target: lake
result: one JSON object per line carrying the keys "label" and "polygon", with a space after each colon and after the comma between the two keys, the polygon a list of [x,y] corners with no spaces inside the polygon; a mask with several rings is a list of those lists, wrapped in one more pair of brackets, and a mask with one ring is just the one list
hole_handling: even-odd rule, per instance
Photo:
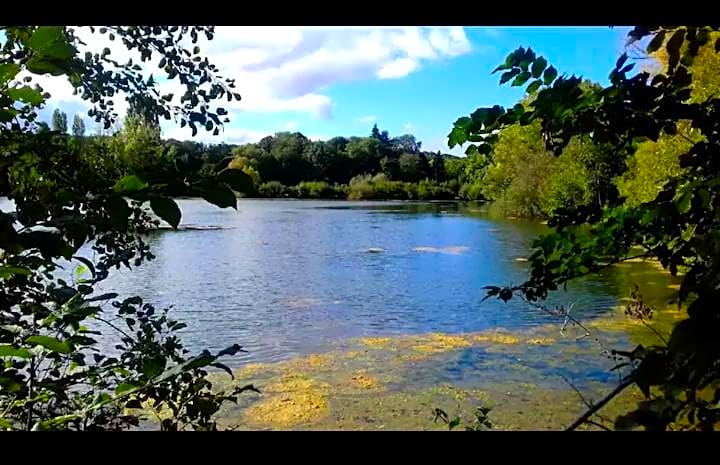
{"label": "lake", "polygon": [[[101,286],[124,295],[138,295],[159,306],[174,305],[173,315],[189,324],[185,334],[190,347],[216,350],[237,342],[249,351],[230,362],[238,365],[245,361],[275,361],[328,349],[349,338],[435,332],[452,333],[477,331],[497,327],[515,329],[548,321],[548,316],[517,300],[505,304],[494,299],[482,302],[484,285],[518,283],[526,276],[527,263],[517,260],[527,256],[531,241],[546,228],[535,222],[515,220],[491,220],[476,206],[451,203],[359,202],[280,200],[239,200],[238,210],[217,208],[201,200],[179,200],[183,215],[181,225],[222,227],[217,230],[160,231],[148,241],[157,258],[134,271],[120,270]],[[560,302],[578,302],[576,316],[587,317],[600,315],[616,305],[619,298],[627,295],[629,288],[609,275],[599,279],[585,280],[555,298]]]}
{"label": "lake", "polygon": [[254,382],[265,393],[242,395],[238,406],[222,412],[232,427],[254,428],[389,429],[432,429],[429,406],[466,409],[479,402],[496,406],[496,424],[503,429],[557,428],[571,421],[583,408],[569,382],[589,393],[602,394],[619,380],[609,348],[631,348],[653,336],[638,325],[628,325],[621,308],[635,285],[640,285],[648,302],[663,308],[677,290],[677,282],[651,262],[621,264],[593,277],[580,280],[553,294],[549,304],[574,304],[573,315],[594,329],[591,338],[559,331],[563,322],[515,298],[506,303],[493,299],[483,301],[485,285],[520,284],[527,275],[527,258],[533,239],[549,229],[536,221],[490,218],[480,205],[451,202],[371,202],[240,199],[237,210],[221,209],[198,199],[178,200],[183,214],[180,231],[157,230],[148,239],[156,258],[137,269],[114,271],[96,292],[117,292],[123,297],[138,295],[159,307],[173,306],[172,316],[189,325],[181,332],[190,351],[219,350],[237,342],[247,351],[224,361],[238,372],[238,382]]}

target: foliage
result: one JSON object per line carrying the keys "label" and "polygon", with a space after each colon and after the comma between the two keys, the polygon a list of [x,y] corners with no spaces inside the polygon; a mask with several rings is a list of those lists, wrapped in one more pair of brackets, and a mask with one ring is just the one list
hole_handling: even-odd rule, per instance
{"label": "foliage", "polygon": [[68,126],[67,125],[67,114],[58,109],[55,109],[52,116],[52,127],[53,131],[57,131],[63,133],[67,133]]}
{"label": "foliage", "polygon": [[636,384],[646,397],[635,410],[617,419],[616,428],[641,426],[653,430],[673,428],[713,429],[720,419],[717,403],[720,393],[720,321],[717,303],[720,293],[720,213],[720,169],[716,154],[720,141],[720,100],[713,95],[693,102],[693,61],[697,55],[720,52],[719,31],[706,27],[635,27],[629,34],[630,44],[650,37],[645,49],[650,53],[663,47],[669,58],[664,72],[653,75],[644,71],[628,76],[633,67],[626,53],[620,56],[610,75],[609,87],[584,90],[578,77],[561,75],[530,49],[518,48],[494,71],[502,71],[501,84],[514,78],[513,85],[528,84],[527,91],[537,96],[529,106],[479,108],[471,116],[458,119],[448,139],[451,146],[469,141],[481,150],[492,148],[494,132],[518,123],[526,125],[539,120],[546,147],[558,156],[574,137],[590,137],[593,143],[604,147],[614,157],[603,159],[618,176],[627,170],[626,160],[634,153],[639,142],[659,140],[662,134],[674,135],[681,121],[702,136],[679,155],[681,173],[667,180],[653,200],[629,205],[609,187],[600,202],[557,210],[548,224],[555,230],[535,241],[530,263],[530,278],[523,284],[508,287],[488,286],[488,295],[507,301],[516,295],[532,303],[571,280],[632,257],[632,250],[641,249],[640,255],[654,257],[675,276],[681,266],[684,271],[677,301],[686,304],[688,317],[676,325],[666,345],[636,348],[631,351],[616,351],[614,355],[626,358],[631,371],[624,381],[569,428],[574,428],[629,385]]}
{"label": "foliage", "polygon": [[[71,28],[52,26],[1,27],[4,37],[0,53],[0,194],[14,202],[15,211],[0,212],[0,265],[2,284],[0,298],[0,427],[4,429],[122,429],[138,424],[142,414],[134,409],[145,407],[171,412],[161,423],[162,429],[215,429],[211,416],[223,402],[233,401],[242,388],[229,393],[214,392],[205,375],[209,367],[230,371],[217,358],[242,350],[237,344],[215,354],[205,352],[190,358],[176,333],[184,326],[136,297],[121,299],[114,293],[96,294],[97,287],[113,269],[136,267],[153,258],[145,239],[160,222],[150,212],[177,228],[181,214],[171,195],[198,195],[221,207],[235,206],[235,191],[248,188],[247,174],[228,168],[228,159],[202,177],[179,157],[171,169],[144,178],[130,169],[118,176],[105,161],[138,150],[157,150],[158,134],[146,128],[146,121],[132,122],[111,141],[78,141],[61,131],[38,131],[37,112],[51,96],[38,87],[27,84],[37,75],[63,76],[92,107],[88,114],[109,129],[116,118],[112,98],[123,94],[141,99],[152,114],[176,118],[196,131],[199,125],[214,133],[222,125],[216,116],[227,113],[221,108],[210,108],[210,102],[222,97],[240,98],[230,90],[234,85],[215,74],[216,68],[198,55],[198,46],[192,53],[181,45],[188,33],[195,44],[200,33],[212,39],[213,27],[118,27],[88,28],[139,51],[144,62],[156,56],[170,79],[178,78],[187,90],[180,107],[159,94],[151,76],[147,80],[138,64],[115,62],[110,53],[81,55],[82,42]],[[88,150],[97,149],[105,158],[88,157]],[[71,275],[66,270],[76,263],[82,266]],[[123,146],[115,154],[113,144]],[[105,176],[96,176],[101,166]],[[83,255],[93,253],[93,262]]]}
{"label": "foliage", "polygon": [[332,199],[343,199],[347,197],[347,194],[343,185],[331,185],[323,181],[305,181],[298,184],[295,188],[296,195],[300,198]]}
{"label": "foliage", "polygon": [[72,134],[76,137],[83,137],[85,134],[85,125],[82,116],[78,114],[76,114],[73,119]]}
{"label": "foliage", "polygon": [[[491,410],[489,407],[477,406],[473,416],[475,417],[471,423],[465,425],[464,430],[467,431],[482,431],[492,429],[492,423],[488,416],[488,415]],[[457,416],[450,420],[446,412],[442,409],[436,408],[434,411],[434,420],[437,424],[438,419],[447,425],[449,430],[451,431],[462,424],[462,420],[460,416]]]}

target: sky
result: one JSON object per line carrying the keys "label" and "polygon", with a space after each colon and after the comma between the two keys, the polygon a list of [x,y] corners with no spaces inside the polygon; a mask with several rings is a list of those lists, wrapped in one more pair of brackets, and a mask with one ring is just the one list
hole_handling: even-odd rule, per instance
{"label": "sky", "polygon": [[[470,114],[478,107],[495,105],[512,106],[523,96],[523,89],[498,84],[499,74],[490,74],[518,46],[530,47],[562,73],[579,75],[605,85],[618,56],[622,53],[628,27],[586,27],[247,27],[218,26],[213,41],[200,42],[201,51],[220,69],[222,76],[234,78],[242,100],[228,105],[231,120],[217,138],[200,131],[196,139],[206,142],[248,143],[279,131],[298,131],[316,141],[338,136],[368,136],[374,123],[394,136],[411,132],[423,143],[423,149],[461,155],[463,149],[448,150],[447,136],[456,118]],[[67,112],[71,122],[73,113],[85,113],[89,106],[73,93],[68,83],[44,77],[39,82],[53,96],[41,115],[47,121],[57,106]],[[87,43],[100,49],[109,45],[116,60],[125,62],[130,53],[118,44],[96,36]],[[163,122],[163,137],[191,140],[190,128],[182,129],[173,122]],[[127,107],[123,102],[117,106],[122,116]],[[95,124],[86,119],[86,126],[93,132]],[[170,83],[164,82],[161,88],[172,91]]]}

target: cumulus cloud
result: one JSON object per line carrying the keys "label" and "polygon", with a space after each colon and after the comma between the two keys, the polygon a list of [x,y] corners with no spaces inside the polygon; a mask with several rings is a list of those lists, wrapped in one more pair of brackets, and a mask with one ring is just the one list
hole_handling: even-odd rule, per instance
{"label": "cumulus cloud", "polygon": [[[242,112],[259,113],[291,112],[308,114],[323,119],[331,118],[334,103],[326,90],[335,83],[374,79],[398,79],[417,71],[431,61],[454,57],[469,52],[471,45],[462,27],[306,27],[218,26],[213,41],[200,41],[201,52],[217,65],[223,77],[234,78],[242,100],[223,104],[232,113]],[[140,64],[137,51],[129,51],[116,41],[110,41],[106,35],[90,34],[81,28],[78,34],[87,41],[86,50],[98,52],[107,46],[112,52],[111,56],[122,63],[129,58]],[[54,103],[65,104],[74,102],[89,106],[72,93],[72,87],[62,79],[43,76],[41,84],[52,94]],[[177,81],[161,83],[162,93],[173,92],[177,101],[182,93]],[[148,73],[154,72],[160,83],[165,74],[157,71],[157,55],[152,62],[143,64]],[[121,99],[115,99],[120,115],[124,114],[127,105]]]}
{"label": "cumulus cloud", "polygon": [[409,123],[409,122],[405,124],[404,127],[405,130],[411,132],[415,130],[415,126],[411,123]]}

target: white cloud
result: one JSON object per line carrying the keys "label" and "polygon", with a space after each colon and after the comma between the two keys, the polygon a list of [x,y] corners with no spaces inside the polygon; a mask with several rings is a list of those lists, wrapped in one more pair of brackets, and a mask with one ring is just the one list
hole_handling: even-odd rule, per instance
{"label": "white cloud", "polygon": [[285,124],[285,129],[291,131],[293,131],[297,129],[298,127],[298,123],[295,121],[290,121]]}
{"label": "white cloud", "polygon": [[191,131],[188,127],[182,128],[174,124],[163,128],[162,134],[164,138],[180,140],[192,140],[207,143],[220,143],[237,144],[254,143],[267,136],[272,134],[269,132],[248,130],[240,128],[236,128],[226,127],[218,136],[214,136],[210,133],[201,129],[193,139]]}
{"label": "white cloud", "polygon": [[[293,112],[310,114],[320,118],[330,118],[334,103],[327,93],[328,87],[336,83],[372,79],[397,79],[417,71],[430,61],[461,55],[470,51],[471,46],[462,27],[302,27],[216,26],[214,40],[208,42],[201,38],[199,45],[202,51],[219,69],[222,76],[236,79],[237,90],[243,99],[223,105],[232,113],[239,112],[272,113],[277,112]],[[158,55],[154,55],[151,62],[141,63],[135,50],[129,51],[117,41],[110,41],[106,35],[91,34],[82,27],[77,33],[87,42],[87,49],[97,53],[107,46],[116,60],[124,63],[129,58],[143,66],[148,74],[152,71],[159,80],[165,77],[157,68]],[[81,103],[87,108],[87,104],[72,94],[72,88],[62,78],[43,78],[44,87],[54,96],[50,103]],[[179,85],[175,82],[161,84],[162,93],[174,92],[177,101],[181,94]],[[123,98],[116,98],[115,102],[122,116],[127,108]]]}
{"label": "white cloud", "polygon": [[404,127],[405,130],[411,132],[415,130],[415,126],[411,123],[409,123],[409,122],[405,124]]}
{"label": "white cloud", "polygon": [[361,117],[355,119],[355,122],[360,123],[371,123],[376,121],[377,117],[373,115],[370,115]]}
{"label": "white cloud", "polygon": [[382,79],[400,78],[405,76],[416,70],[420,66],[416,60],[409,58],[399,58],[385,65],[377,71],[377,76]]}

